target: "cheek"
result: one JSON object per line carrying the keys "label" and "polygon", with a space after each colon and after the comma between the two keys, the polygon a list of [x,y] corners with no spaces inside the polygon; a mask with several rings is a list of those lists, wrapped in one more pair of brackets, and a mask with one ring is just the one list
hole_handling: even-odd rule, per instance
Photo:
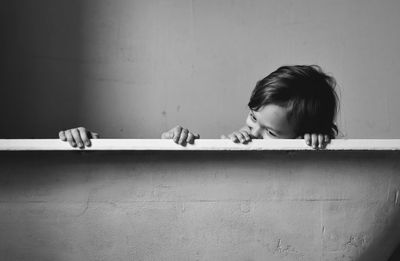
{"label": "cheek", "polygon": [[262,139],[272,139],[274,138],[266,134],[263,134]]}

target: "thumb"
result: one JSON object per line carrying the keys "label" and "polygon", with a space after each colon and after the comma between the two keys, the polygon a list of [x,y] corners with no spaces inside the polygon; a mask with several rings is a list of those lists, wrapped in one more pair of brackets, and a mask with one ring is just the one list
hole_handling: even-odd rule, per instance
{"label": "thumb", "polygon": [[94,132],[90,132],[90,135],[92,139],[98,139],[99,138],[99,134]]}
{"label": "thumb", "polygon": [[162,134],[161,138],[164,139],[169,139],[173,138],[173,133],[169,132],[166,132],[162,133]]}
{"label": "thumb", "polygon": [[66,141],[67,139],[65,135],[64,131],[60,131],[59,133],[59,137],[62,141]]}

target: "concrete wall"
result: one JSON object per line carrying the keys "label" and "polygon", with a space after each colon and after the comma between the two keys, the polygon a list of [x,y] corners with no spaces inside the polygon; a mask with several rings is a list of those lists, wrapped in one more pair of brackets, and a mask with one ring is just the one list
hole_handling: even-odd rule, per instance
{"label": "concrete wall", "polygon": [[104,137],[127,138],[158,138],[161,132],[179,123],[197,131],[205,138],[216,138],[243,125],[249,95],[256,81],[283,64],[318,64],[338,79],[342,107],[338,125],[347,138],[398,138],[400,132],[398,99],[400,92],[397,79],[400,72],[400,20],[398,16],[400,2],[395,0],[374,1],[356,0],[307,0],[303,1],[285,0],[220,0],[75,0],[71,1],[55,0],[2,0],[0,4],[0,22],[2,37],[0,44],[0,115],[1,119],[0,138],[55,137],[59,129],[83,125],[99,131]]}
{"label": "concrete wall", "polygon": [[343,152],[337,151],[315,152],[221,152],[170,152],[166,151],[142,152],[6,152],[2,151],[0,157],[0,260],[41,260],[227,260],[332,261],[336,260],[369,261],[387,260],[400,240],[399,220],[400,156],[397,152]]}

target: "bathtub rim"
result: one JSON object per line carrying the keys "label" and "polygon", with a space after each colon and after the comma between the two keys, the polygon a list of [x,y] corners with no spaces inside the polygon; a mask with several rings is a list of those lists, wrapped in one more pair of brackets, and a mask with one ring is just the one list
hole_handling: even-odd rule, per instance
{"label": "bathtub rim", "polygon": [[[298,139],[260,140],[254,140],[247,144],[240,144],[234,143],[230,140],[218,139],[200,139],[195,141],[195,144],[183,146],[176,144],[171,140],[157,139],[93,139],[92,146],[84,149],[86,151],[309,151],[315,150],[305,144],[304,140]],[[325,150],[330,151],[400,151],[400,139],[337,139],[332,141],[327,146]],[[78,148],[72,148],[69,144],[58,139],[0,139],[0,151],[70,151],[83,150]]]}

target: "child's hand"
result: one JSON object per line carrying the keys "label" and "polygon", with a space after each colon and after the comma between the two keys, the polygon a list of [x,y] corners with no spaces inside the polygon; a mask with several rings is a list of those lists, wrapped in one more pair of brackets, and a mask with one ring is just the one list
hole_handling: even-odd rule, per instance
{"label": "child's hand", "polygon": [[252,138],[250,134],[250,130],[248,127],[244,127],[238,131],[236,131],[226,136],[224,135],[221,136],[221,139],[231,139],[232,141],[236,143],[240,143],[244,144],[251,141]]}
{"label": "child's hand", "polygon": [[314,149],[323,149],[327,146],[326,145],[330,143],[330,139],[329,135],[319,134],[312,133],[312,134],[307,133],[305,134],[304,135],[304,139],[307,145],[311,146]]}
{"label": "child's hand", "polygon": [[183,146],[184,146],[188,143],[193,144],[195,139],[199,139],[200,135],[189,131],[189,130],[178,125],[170,130],[166,132],[162,133],[161,138],[164,139],[173,139],[174,142]]}
{"label": "child's hand", "polygon": [[90,147],[91,145],[90,139],[95,139],[100,138],[98,134],[94,132],[92,132],[83,127],[77,127],[79,128],[74,128],[66,130],[60,131],[59,134],[59,138],[63,141],[67,141],[72,147],[76,147],[77,146],[80,148]]}

